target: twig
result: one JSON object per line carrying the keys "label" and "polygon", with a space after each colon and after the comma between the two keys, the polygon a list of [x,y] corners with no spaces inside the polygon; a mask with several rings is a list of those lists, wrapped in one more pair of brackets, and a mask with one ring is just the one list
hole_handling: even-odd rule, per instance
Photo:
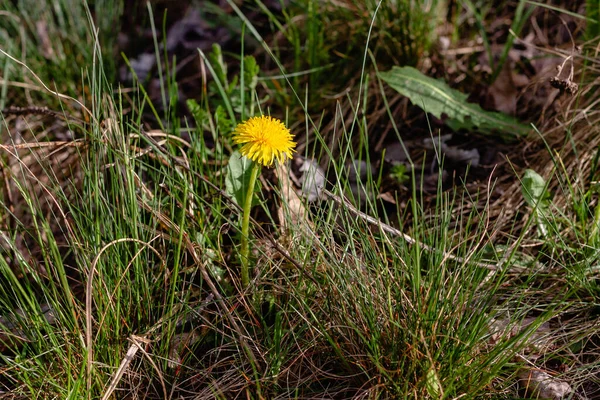
{"label": "twig", "polygon": [[66,147],[81,147],[87,145],[88,141],[84,139],[76,139],[71,141],[60,141],[46,142],[28,143],[24,143],[12,145],[8,145],[0,144],[0,149],[11,153],[11,155],[16,156],[12,151],[26,149],[49,148],[58,148],[60,149]]}
{"label": "twig", "polygon": [[121,361],[121,363],[103,396],[101,400],[108,400],[117,387],[118,384],[123,375],[126,371],[137,352],[141,348],[137,342],[141,340],[145,343],[149,343],[149,341],[142,337],[137,337],[132,335],[130,338],[131,344],[125,356]]}
{"label": "twig", "polygon": [[46,107],[39,107],[35,106],[27,107],[20,107],[12,106],[1,110],[2,114],[7,115],[45,115],[63,119],[67,122],[76,122],[83,125],[87,123],[79,118],[49,109]]}

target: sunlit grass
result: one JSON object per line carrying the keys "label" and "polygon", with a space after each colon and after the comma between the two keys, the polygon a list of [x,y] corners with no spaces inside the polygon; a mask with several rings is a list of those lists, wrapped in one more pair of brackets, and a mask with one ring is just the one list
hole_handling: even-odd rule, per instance
{"label": "sunlit grass", "polygon": [[[17,398],[282,398],[373,398],[452,399],[514,398],[525,395],[526,385],[516,377],[533,369],[546,369],[575,388],[598,383],[592,373],[598,366],[595,320],[597,313],[598,214],[593,169],[587,182],[573,179],[573,168],[556,155],[549,171],[539,171],[547,179],[552,203],[543,214],[537,213],[515,192],[519,209],[512,229],[494,223],[486,197],[457,187],[445,192],[439,183],[433,205],[426,207],[419,165],[407,166],[406,201],[391,209],[380,197],[381,172],[369,148],[369,136],[378,133],[368,119],[376,89],[383,115],[393,116],[382,84],[369,84],[378,54],[389,52],[400,38],[385,38],[386,30],[379,27],[372,58],[367,58],[366,43],[358,44],[357,78],[344,101],[339,101],[332,112],[333,134],[310,116],[307,99],[315,99],[315,88],[299,78],[285,81],[291,95],[285,104],[263,102],[259,90],[274,91],[270,84],[256,88],[260,72],[254,58],[242,53],[240,80],[224,74],[218,55],[200,53],[212,78],[209,95],[189,103],[196,127],[190,128],[171,111],[152,111],[168,131],[148,129],[140,123],[147,96],[141,89],[125,94],[111,86],[110,70],[92,36],[85,8],[67,9],[66,2],[58,9],[68,17],[54,28],[64,33],[70,29],[66,21],[79,21],[81,43],[63,45],[84,48],[85,68],[50,63],[35,46],[23,60],[46,84],[52,82],[52,67],[66,72],[51,88],[70,97],[58,98],[47,92],[39,101],[67,110],[59,125],[76,129],[76,140],[56,141],[32,115],[19,143],[14,136],[3,136],[2,253],[0,260],[0,322],[1,390]],[[321,198],[312,203],[297,195],[288,172],[301,173],[291,161],[263,176],[249,223],[254,250],[248,258],[252,277],[242,285],[239,260],[242,212],[233,182],[245,179],[232,168],[241,164],[231,133],[236,122],[265,111],[282,116],[301,140],[298,158],[314,159],[328,179]],[[311,69],[331,61],[322,50],[326,37],[318,25],[320,3],[308,1],[306,25],[295,25],[291,16],[279,27],[297,52],[305,48]],[[4,83],[3,101],[27,98],[24,89]],[[354,13],[368,11],[361,32],[367,34],[377,3],[365,9],[347,1]],[[32,77],[4,57],[14,78],[26,82]],[[164,73],[165,99],[176,86],[174,74]],[[16,130],[14,115],[3,115],[3,130]],[[383,9],[378,21],[389,25],[391,9]],[[356,161],[367,167],[366,178],[357,178]],[[23,9],[10,8],[24,20],[35,18]],[[90,111],[88,115],[73,99],[81,99]],[[560,363],[568,367],[563,374],[554,373]],[[404,135],[390,122],[399,141]],[[541,235],[538,227],[542,222],[549,227]],[[271,54],[281,55],[285,49],[273,48]],[[445,160],[437,159],[440,175]],[[429,24],[428,14],[417,16]],[[15,46],[3,50],[15,55]]]}

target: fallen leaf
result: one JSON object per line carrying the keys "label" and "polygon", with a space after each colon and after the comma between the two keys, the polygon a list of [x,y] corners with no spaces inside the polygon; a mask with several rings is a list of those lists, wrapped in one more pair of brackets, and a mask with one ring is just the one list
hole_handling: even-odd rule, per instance
{"label": "fallen leaf", "polygon": [[301,199],[296,192],[291,182],[289,175],[289,168],[287,164],[281,164],[277,163],[275,170],[275,174],[280,184],[281,192],[281,202],[277,211],[278,218],[283,232],[296,232],[298,227],[302,228],[308,226],[311,230],[313,227],[311,221],[306,218],[307,212]]}
{"label": "fallen leaf", "polygon": [[309,202],[313,202],[322,198],[322,189],[324,188],[326,180],[325,173],[316,161],[312,159],[305,159],[299,169],[302,174],[299,180],[302,190],[303,195]]}
{"label": "fallen leaf", "polygon": [[479,166],[480,160],[480,154],[477,149],[473,149],[467,150],[461,149],[455,146],[449,146],[443,143],[442,147],[442,151],[446,156],[449,160],[466,164],[476,167]]}
{"label": "fallen leaf", "polygon": [[523,386],[524,386],[531,397],[542,399],[560,400],[571,394],[573,390],[568,383],[560,380],[541,370],[526,370],[524,369],[519,372],[519,377]]}
{"label": "fallen leaf", "polygon": [[383,192],[385,193],[380,193],[377,197],[377,198],[392,204],[396,204],[396,200],[394,196],[391,192]]}
{"label": "fallen leaf", "polygon": [[493,104],[494,109],[505,114],[512,115],[516,114],[519,91],[516,86],[513,76],[513,70],[512,63],[507,61],[504,65],[500,73],[488,90],[488,96]]}

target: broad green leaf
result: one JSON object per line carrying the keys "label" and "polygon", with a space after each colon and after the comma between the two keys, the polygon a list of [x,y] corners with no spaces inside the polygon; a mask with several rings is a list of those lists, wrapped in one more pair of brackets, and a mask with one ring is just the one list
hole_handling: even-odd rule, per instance
{"label": "broad green leaf", "polygon": [[530,206],[534,209],[539,231],[540,234],[545,237],[548,233],[548,229],[546,225],[548,220],[549,207],[550,203],[550,195],[547,191],[547,182],[538,173],[530,169],[526,169],[521,180],[523,197],[528,204]]}
{"label": "broad green leaf", "polygon": [[244,203],[247,191],[252,168],[252,161],[245,157],[243,157],[239,151],[235,151],[230,158],[227,167],[227,173],[225,183],[226,189],[226,193],[234,199],[238,205],[242,206]]}
{"label": "broad green leaf", "polygon": [[379,76],[393,88],[403,95],[408,97],[413,103],[440,119],[446,115],[445,123],[454,130],[462,129],[477,129],[483,133],[490,134],[496,132],[506,133],[512,136],[526,136],[530,129],[516,119],[501,113],[486,111],[476,104],[467,102],[467,95],[449,87],[445,82],[428,77],[413,67],[398,67],[394,66],[390,71],[380,72]]}
{"label": "broad green leaf", "polygon": [[531,207],[546,208],[549,206],[549,195],[546,189],[547,185],[543,177],[536,172],[530,169],[526,169],[521,180],[522,186],[522,192],[525,200]]}

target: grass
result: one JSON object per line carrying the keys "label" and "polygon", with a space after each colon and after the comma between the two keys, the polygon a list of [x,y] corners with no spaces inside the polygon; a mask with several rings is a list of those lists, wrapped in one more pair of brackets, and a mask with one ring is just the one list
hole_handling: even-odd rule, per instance
{"label": "grass", "polygon": [[[383,116],[390,116],[391,134],[402,140],[405,135],[394,121],[395,99],[375,77],[373,60],[390,58],[400,39],[389,30],[397,11],[382,2],[375,29],[369,31],[377,3],[345,2],[339,13],[324,12],[325,4],[308,0],[285,8],[283,20],[267,15],[288,42],[270,50],[295,75],[280,86],[258,69],[259,60],[242,52],[239,80],[227,71],[218,51],[201,55],[212,78],[202,98],[190,103],[195,128],[172,108],[153,107],[143,86],[127,92],[114,86],[108,25],[121,11],[119,3],[94,3],[112,12],[88,18],[87,9],[62,2],[45,17],[50,33],[67,36],[56,59],[43,56],[44,46],[33,46],[34,27],[13,21],[37,21],[27,3],[10,4],[0,34],[20,31],[21,40],[2,49],[24,63],[61,98],[41,89],[27,104],[27,90],[40,84],[14,60],[4,57],[2,103],[46,105],[58,113],[33,111],[26,117],[3,111],[2,254],[0,261],[0,391],[2,398],[324,398],[499,399],[535,397],[526,375],[540,369],[571,385],[577,396],[592,398],[598,386],[598,210],[596,188],[597,144],[587,136],[597,121],[581,118],[581,108],[569,108],[568,139],[557,139],[565,124],[539,135],[546,141],[547,169],[538,171],[543,178],[544,206],[524,203],[517,169],[501,219],[491,196],[499,182],[489,181],[480,193],[466,190],[467,183],[446,190],[438,179],[434,197],[427,195],[422,171],[429,160],[411,160],[404,192],[398,190],[395,209],[377,198],[387,177],[374,161],[373,140]],[[239,257],[241,211],[232,182],[244,182],[232,166],[240,164],[229,135],[233,125],[258,110],[284,116],[298,137],[300,155],[318,160],[329,180],[323,200],[311,204],[295,195],[286,170],[265,170],[251,222],[253,268],[249,287],[241,287]],[[333,62],[337,71],[352,71],[352,87],[331,112],[325,99],[318,105],[318,88],[329,80],[325,69]],[[335,39],[328,40],[321,21],[345,25],[352,15],[358,40],[341,49]],[[177,98],[174,67],[161,70],[162,104]],[[416,32],[421,47],[396,54],[409,60],[430,50],[430,36]],[[410,24],[435,25],[436,17],[412,8]],[[363,160],[369,172],[363,180],[348,165]],[[365,52],[367,32],[372,32],[372,59]],[[580,101],[594,103],[592,88],[584,90]],[[149,111],[159,122],[151,127],[143,123]],[[100,30],[99,39],[90,33],[92,19]],[[446,162],[440,155],[437,164],[440,176]],[[155,50],[161,58],[160,43],[155,29]],[[27,48],[26,56],[17,57],[20,44]],[[331,54],[348,56],[340,65]],[[282,103],[267,102],[267,93]],[[305,68],[319,70],[303,76]],[[428,128],[434,143],[437,132]]]}

